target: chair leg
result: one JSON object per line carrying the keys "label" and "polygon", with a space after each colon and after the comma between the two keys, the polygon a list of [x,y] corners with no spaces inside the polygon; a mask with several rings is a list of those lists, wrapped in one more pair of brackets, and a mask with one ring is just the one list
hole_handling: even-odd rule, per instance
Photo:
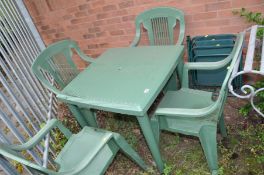
{"label": "chair leg", "polygon": [[227,137],[227,131],[225,125],[224,119],[224,115],[222,112],[222,114],[219,121],[220,132],[222,136],[223,137]]}
{"label": "chair leg", "polygon": [[216,137],[216,131],[217,127],[212,125],[208,125],[204,126],[200,129],[199,136],[200,141],[205,155],[211,172],[213,173],[211,174],[217,174],[218,168],[217,148]]}
{"label": "chair leg", "polygon": [[120,134],[114,133],[114,137],[117,144],[120,148],[122,151],[124,153],[131,159],[141,167],[142,169],[147,170],[148,168],[148,167],[142,159],[138,154],[127,142]]}
{"label": "chair leg", "polygon": [[151,119],[152,120],[150,120],[153,132],[156,139],[157,143],[159,143],[160,137],[160,130],[159,121],[158,117],[154,115]]}

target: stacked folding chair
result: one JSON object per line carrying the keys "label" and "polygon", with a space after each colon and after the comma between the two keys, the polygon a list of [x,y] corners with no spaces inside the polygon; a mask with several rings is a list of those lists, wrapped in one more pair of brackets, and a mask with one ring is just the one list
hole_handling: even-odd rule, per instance
{"label": "stacked folding chair", "polygon": [[[189,62],[213,62],[220,61],[226,58],[231,52],[233,48],[236,39],[236,35],[230,34],[221,34],[217,35],[196,36],[192,38],[188,35],[187,38],[188,56]],[[227,71],[226,67],[220,69],[211,71],[207,70],[191,71],[192,86],[221,86]],[[241,78],[238,78],[235,82],[235,87],[240,87],[241,82]]]}

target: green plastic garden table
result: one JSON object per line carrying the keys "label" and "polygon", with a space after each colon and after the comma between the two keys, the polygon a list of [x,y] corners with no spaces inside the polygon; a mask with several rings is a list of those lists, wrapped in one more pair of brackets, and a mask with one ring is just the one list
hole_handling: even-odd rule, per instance
{"label": "green plastic garden table", "polygon": [[[95,109],[118,113],[131,115],[136,117],[138,121],[154,159],[160,172],[163,172],[164,165],[161,157],[158,145],[152,130],[147,112],[150,107],[158,95],[164,87],[174,72],[179,62],[182,58],[184,51],[184,46],[180,45],[174,45],[170,46],[148,46],[124,48],[116,48],[110,49],[103,53],[100,57],[96,59],[96,62],[91,64],[84,70],[63,89],[63,95],[58,95],[57,98],[66,103],[77,106],[81,110],[86,109],[85,116],[90,118],[90,120],[94,117],[89,109]],[[96,126],[96,122],[90,122],[89,125]]]}

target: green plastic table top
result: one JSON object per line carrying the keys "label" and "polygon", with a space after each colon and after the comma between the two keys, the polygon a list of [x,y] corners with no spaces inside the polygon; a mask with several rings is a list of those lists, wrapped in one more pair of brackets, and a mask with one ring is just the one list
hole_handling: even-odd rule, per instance
{"label": "green plastic table top", "polygon": [[174,45],[172,46],[146,46],[140,47],[118,48],[109,49],[98,58],[97,58],[96,62],[91,64],[74,79],[63,89],[62,93],[57,96],[59,99],[67,103],[74,104],[80,107],[96,109],[132,115],[143,116],[147,111],[168,80],[175,69],[179,60],[183,54],[184,46],[180,45]]}

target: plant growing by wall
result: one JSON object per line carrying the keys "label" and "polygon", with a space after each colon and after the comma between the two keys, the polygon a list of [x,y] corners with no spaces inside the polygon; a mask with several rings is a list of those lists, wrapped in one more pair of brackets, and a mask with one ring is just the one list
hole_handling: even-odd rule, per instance
{"label": "plant growing by wall", "polygon": [[[233,14],[236,15],[240,15],[240,17],[245,18],[247,22],[256,24],[260,25],[264,25],[264,18],[263,14],[259,12],[255,12],[249,11],[244,8],[239,9],[241,10],[237,10],[233,11]],[[264,29],[264,28],[259,28],[257,34],[257,36],[259,39],[263,39]]]}

